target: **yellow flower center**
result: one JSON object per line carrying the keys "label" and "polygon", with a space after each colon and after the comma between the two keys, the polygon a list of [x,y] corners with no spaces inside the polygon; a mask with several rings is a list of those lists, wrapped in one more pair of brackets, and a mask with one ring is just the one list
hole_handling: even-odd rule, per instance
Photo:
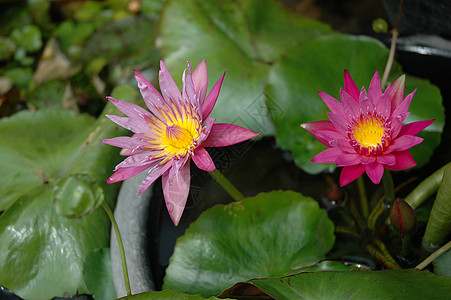
{"label": "yellow flower center", "polygon": [[194,112],[192,107],[186,104],[183,104],[178,107],[173,103],[171,108],[166,107],[158,111],[159,113],[159,118],[153,118],[149,119],[149,125],[155,134],[153,135],[146,135],[149,146],[147,147],[149,150],[158,151],[159,153],[153,156],[157,158],[162,158],[161,164],[162,164],[175,157],[177,159],[185,156],[193,151],[198,145],[198,140],[202,130],[202,126],[199,115],[195,112]]}
{"label": "yellow flower center", "polygon": [[366,155],[372,155],[382,153],[390,143],[390,129],[386,124],[385,120],[376,115],[370,115],[364,116],[362,114],[358,120],[354,120],[353,125],[348,133],[351,145],[360,153]]}

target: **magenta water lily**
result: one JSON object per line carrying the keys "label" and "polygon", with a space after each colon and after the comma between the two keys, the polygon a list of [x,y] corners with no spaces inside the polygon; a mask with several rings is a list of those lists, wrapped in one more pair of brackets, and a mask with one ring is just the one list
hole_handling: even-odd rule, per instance
{"label": "magenta water lily", "polygon": [[138,194],[142,194],[156,179],[162,176],[163,193],[168,211],[174,224],[178,225],[186,204],[190,186],[190,161],[193,160],[197,167],[206,171],[215,171],[215,164],[204,147],[222,147],[245,141],[259,134],[239,126],[228,124],[214,124],[215,119],[209,116],[217,100],[225,74],[218,80],[207,97],[208,74],[206,61],[202,60],[192,73],[190,62],[182,77],[183,85],[181,93],[163,62],[160,63],[159,81],[161,93],[136,70],[135,75],[142,96],[149,111],[135,104],[107,97],[126,117],[107,115],[112,121],[134,133],[132,137],[119,137],[101,140],[106,144],[123,148],[121,154],[128,157],[117,165],[114,174],[107,179],[107,183],[113,183],[124,180],[146,170],[150,170],[138,189]]}
{"label": "magenta water lily", "polygon": [[300,125],[307,130],[322,143],[329,148],[315,156],[312,161],[316,163],[334,163],[339,167],[343,167],[340,177],[340,185],[345,186],[366,172],[374,184],[380,183],[384,170],[405,170],[413,167],[417,164],[408,149],[422,142],[423,138],[415,136],[435,120],[419,121],[404,125],[404,121],[409,114],[408,110],[416,90],[404,97],[405,85],[405,75],[401,76],[382,92],[378,72],[376,72],[371,81],[368,93],[363,86],[360,91],[346,69],[344,75],[344,89],[340,89],[341,102],[324,92],[319,92],[320,96],[330,110],[328,114],[330,121],[317,121]]}

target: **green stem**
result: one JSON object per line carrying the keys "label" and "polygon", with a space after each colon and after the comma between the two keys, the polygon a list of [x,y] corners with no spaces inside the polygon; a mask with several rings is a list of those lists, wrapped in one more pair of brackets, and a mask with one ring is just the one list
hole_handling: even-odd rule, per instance
{"label": "green stem", "polygon": [[411,237],[409,236],[403,236],[405,237],[401,237],[402,247],[402,255],[407,258],[409,256],[411,247]]}
{"label": "green stem", "polygon": [[364,184],[363,177],[361,176],[359,176],[357,180],[360,199],[361,208],[362,214],[364,219],[367,220],[369,215],[368,202],[367,195],[366,197],[366,192]]}
{"label": "green stem", "polygon": [[422,262],[415,267],[416,268],[420,270],[421,270],[431,263],[434,260],[447,251],[451,248],[451,241],[449,241],[449,242],[436,251],[434,252],[429,256]]}
{"label": "green stem", "polygon": [[228,192],[231,197],[236,201],[240,201],[240,200],[244,199],[244,196],[222,173],[217,169],[212,172],[209,172],[212,177],[222,186],[224,190]]}
{"label": "green stem", "polygon": [[128,275],[128,270],[126,262],[125,253],[122,240],[118,226],[113,213],[108,205],[105,201],[102,201],[102,204],[110,220],[115,231],[116,236],[120,252],[121,257],[123,274],[125,287],[127,296],[131,296],[132,295],[131,291],[129,278]]}
{"label": "green stem", "polygon": [[386,169],[385,171],[384,169],[383,179],[383,183],[385,191],[385,202],[391,206],[394,202],[395,196],[395,192],[394,185],[390,171]]}

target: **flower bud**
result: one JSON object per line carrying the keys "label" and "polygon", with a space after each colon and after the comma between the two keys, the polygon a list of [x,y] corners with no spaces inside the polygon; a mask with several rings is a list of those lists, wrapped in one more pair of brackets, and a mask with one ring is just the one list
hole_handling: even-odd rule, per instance
{"label": "flower bud", "polygon": [[394,227],[402,237],[415,233],[417,220],[415,212],[409,204],[401,198],[396,198],[390,212],[390,218],[391,222]]}
{"label": "flower bud", "polygon": [[344,192],[343,191],[337,184],[334,184],[328,189],[326,197],[333,203],[336,204],[338,204],[342,202],[344,196]]}

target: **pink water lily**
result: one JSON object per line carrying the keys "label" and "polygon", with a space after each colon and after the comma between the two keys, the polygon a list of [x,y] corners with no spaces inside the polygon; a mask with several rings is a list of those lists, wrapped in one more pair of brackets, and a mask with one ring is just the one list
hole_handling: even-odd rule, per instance
{"label": "pink water lily", "polygon": [[145,103],[150,112],[135,104],[107,97],[126,117],[107,115],[112,121],[135,133],[130,137],[119,137],[101,140],[107,144],[122,148],[121,155],[129,156],[116,166],[114,174],[107,179],[106,183],[113,183],[124,180],[148,169],[148,175],[142,182],[138,189],[138,195],[142,194],[157,178],[162,177],[163,192],[167,208],[173,222],[177,226],[183,213],[189,192],[190,184],[190,164],[191,158],[200,169],[207,171],[215,171],[215,165],[205,147],[222,147],[245,141],[259,134],[241,127],[229,124],[214,124],[215,119],[209,116],[217,100],[225,74],[218,80],[207,97],[207,88],[208,78],[206,61],[202,60],[192,73],[190,62],[182,77],[183,85],[181,93],[163,62],[160,62],[159,82],[161,93],[139,72],[135,70],[135,78]]}
{"label": "pink water lily", "polygon": [[330,110],[328,114],[330,121],[317,121],[300,125],[307,130],[322,143],[329,148],[315,156],[312,161],[316,163],[334,163],[339,167],[343,167],[340,177],[340,185],[345,186],[366,172],[374,184],[380,183],[384,170],[404,170],[414,167],[416,163],[408,149],[422,142],[423,138],[414,136],[431,124],[434,120],[417,121],[403,126],[403,122],[409,114],[408,110],[416,90],[411,93],[404,98],[405,82],[404,74],[391,84],[382,93],[378,72],[373,76],[367,93],[364,86],[360,91],[347,71],[344,71],[344,89],[340,90],[341,102],[326,93],[319,92],[320,96]]}

